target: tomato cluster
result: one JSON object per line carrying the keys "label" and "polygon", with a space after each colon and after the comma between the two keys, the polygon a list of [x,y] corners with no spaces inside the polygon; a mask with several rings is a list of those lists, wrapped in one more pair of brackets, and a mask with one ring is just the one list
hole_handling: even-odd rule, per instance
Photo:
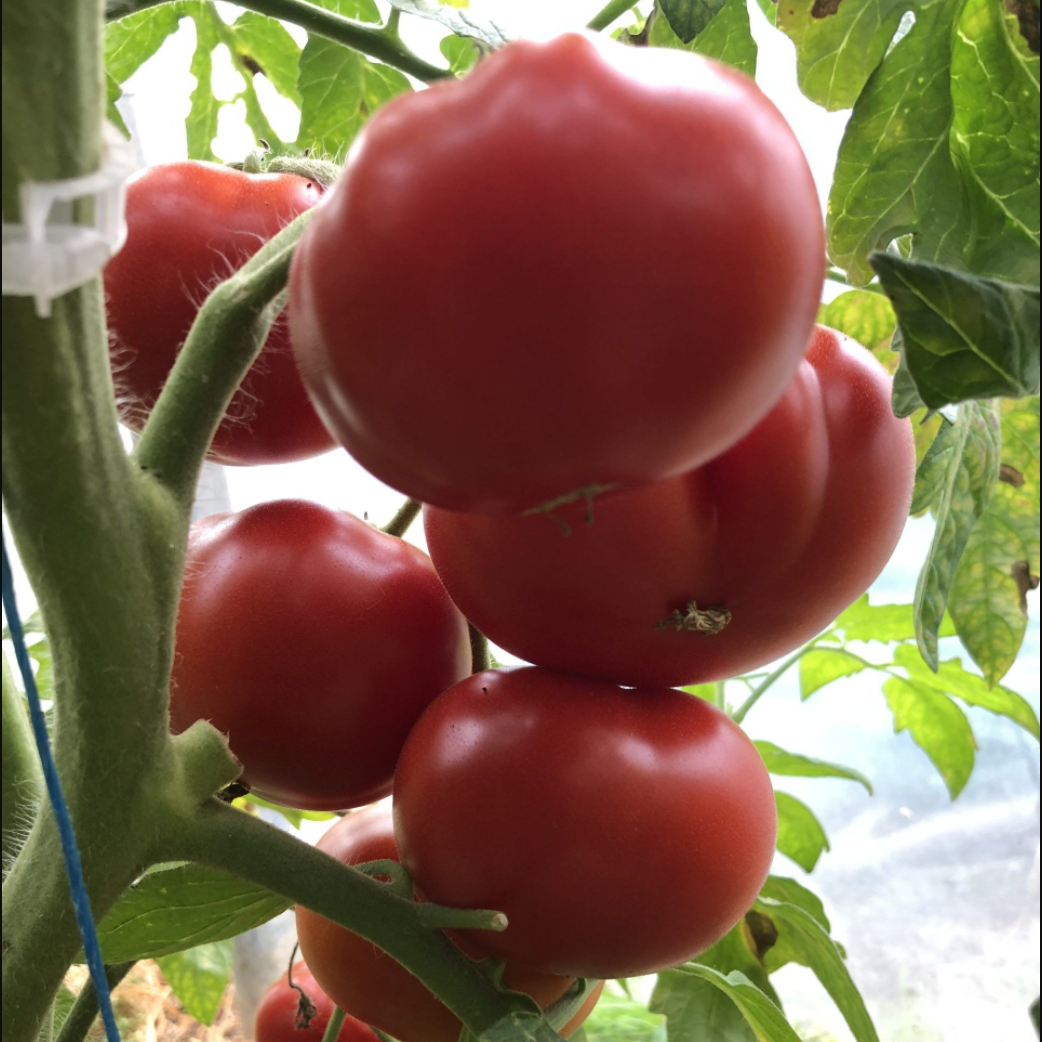
{"label": "tomato cluster", "polygon": [[[775,846],[773,787],[755,747],[724,711],[676,687],[753,671],[809,639],[869,586],[893,550],[909,506],[914,455],[910,427],[890,413],[890,378],[864,348],[813,323],[824,268],[816,190],[791,130],[749,79],[685,51],[645,51],[571,34],[546,44],[510,43],[465,78],[395,99],[369,122],[296,248],[290,281],[289,330],[302,381],[286,362],[284,326],[276,325],[211,451],[231,463],[295,458],[330,444],[303,389],[336,439],[381,480],[423,501],[430,557],[348,515],[300,502],[276,502],[198,522],[191,534],[177,633],[170,713],[175,730],[207,718],[224,731],[255,792],[292,807],[349,810],[393,793],[393,810],[358,810],[334,825],[319,847],[347,864],[400,857],[423,900],[504,911],[507,930],[454,935],[466,956],[504,959],[503,980],[547,1007],[582,977],[595,980],[653,972],[700,954],[736,925],[762,886]],[[191,166],[153,172],[132,186],[128,248],[106,273],[116,372],[132,420],[147,412],[191,321],[191,296],[318,196],[314,185]],[[351,1014],[407,1042],[451,1042],[460,1023],[425,987],[367,942],[302,907],[297,914],[302,951],[320,988]],[[159,241],[168,255],[158,281],[176,318],[157,330],[134,292]],[[534,666],[472,672],[467,622]],[[565,1038],[597,1001],[594,988]]]}

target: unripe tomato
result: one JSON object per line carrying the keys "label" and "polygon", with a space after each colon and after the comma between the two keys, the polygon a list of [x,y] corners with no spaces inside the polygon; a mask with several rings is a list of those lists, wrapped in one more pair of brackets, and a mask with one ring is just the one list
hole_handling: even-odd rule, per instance
{"label": "unripe tomato", "polygon": [[173,730],[182,731],[199,719],[207,719],[227,735],[231,749],[243,765],[244,779],[260,796],[297,808],[331,810],[360,806],[389,794],[395,762],[408,731],[429,702],[470,671],[471,654],[466,623],[447,597],[426,554],[399,539],[382,533],[349,514],[302,501],[282,500],[203,519],[192,526],[176,632],[170,708]]}
{"label": "unripe tomato", "polygon": [[[126,203],[127,237],[125,245],[107,264],[104,274],[112,369],[121,421],[140,432],[167,378],[202,302],[217,283],[228,277],[277,232],[320,199],[321,189],[316,182],[292,174],[249,174],[210,163],[180,162],[150,168],[129,182]],[[313,409],[296,369],[283,316],[278,318],[260,354],[233,398],[210,447],[210,458],[225,464],[260,464],[298,460],[330,449],[335,443]]]}
{"label": "unripe tomato", "polygon": [[[325,1032],[334,1008],[334,1003],[318,986],[308,968],[302,963],[296,963],[291,971],[295,988],[290,985],[285,975],[271,985],[260,1003],[255,1021],[254,1042],[323,1042]],[[378,1042],[376,1035],[367,1025],[347,1015],[336,1038],[336,1042]],[[307,1028],[297,1023],[301,997],[296,987],[302,988],[316,1011]]]}
{"label": "unripe tomato", "polygon": [[689,51],[637,48],[570,33],[548,43],[512,42],[484,60],[465,78],[401,96],[381,109],[356,139],[343,174],[308,227],[293,260],[289,307],[292,338],[302,372],[321,414],[349,452],[383,482],[431,504],[474,512],[522,511],[589,490],[674,477],[729,447],[775,403],[801,359],[816,313],[825,264],[819,201],[805,158],[784,119],[749,78]]}
{"label": "unripe tomato", "polygon": [[395,833],[402,862],[427,898],[451,906],[498,909],[510,922],[504,933],[468,931],[467,937],[492,954],[552,973],[601,978],[645,975],[680,963],[707,949],[735,925],[753,902],[767,875],[775,847],[776,813],[771,782],[755,746],[729,717],[697,697],[673,689],[629,689],[536,668],[485,671],[467,678],[437,699],[420,718],[402,750],[394,785]]}
{"label": "unripe tomato", "polygon": [[867,350],[841,334],[819,327],[804,360],[778,404],[744,439],[723,455],[676,479],[598,498],[588,524],[583,505],[562,506],[552,516],[479,516],[427,508],[425,520],[429,552],[449,592],[466,616],[495,643],[534,664],[629,685],[676,685],[720,679],[751,671],[793,650],[819,632],[866,590],[888,561],[907,518],[914,475],[914,450],[910,422],[895,418],[890,407],[891,379]]}
{"label": "unripe tomato", "polygon": [[[458,1018],[402,966],[365,940],[300,905],[296,913],[301,950],[323,988],[341,1008],[405,1042],[456,1042],[462,1026]],[[398,860],[390,809],[378,805],[347,816],[335,824],[320,840],[317,847],[348,865],[378,860]],[[507,964],[502,978],[510,988],[529,994],[543,1009],[563,996],[574,980],[538,972]],[[574,1018],[558,1033],[567,1038],[578,1029],[594,1006],[604,985],[599,982]]]}

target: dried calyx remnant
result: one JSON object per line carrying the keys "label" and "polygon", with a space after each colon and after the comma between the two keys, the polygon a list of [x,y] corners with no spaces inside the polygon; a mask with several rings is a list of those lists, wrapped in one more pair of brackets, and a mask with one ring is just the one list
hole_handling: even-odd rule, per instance
{"label": "dried calyx remnant", "polygon": [[696,602],[693,600],[688,602],[683,610],[674,609],[669,617],[656,623],[656,629],[671,626],[678,631],[685,631],[711,635],[721,632],[729,623],[732,617],[730,610],[721,606],[713,606],[706,608],[699,608]]}

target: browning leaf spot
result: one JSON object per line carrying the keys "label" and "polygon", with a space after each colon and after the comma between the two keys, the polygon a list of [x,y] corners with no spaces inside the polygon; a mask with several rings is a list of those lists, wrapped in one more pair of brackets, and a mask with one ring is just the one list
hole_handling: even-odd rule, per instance
{"label": "browning leaf spot", "polygon": [[811,10],[811,16],[820,19],[837,14],[840,6],[841,0],[815,0]]}
{"label": "browning leaf spot", "polygon": [[264,68],[258,61],[249,54],[241,53],[239,56],[240,63],[248,70],[251,75],[264,74]]}
{"label": "browning leaf spot", "polygon": [[765,955],[775,944],[778,938],[778,932],[774,923],[768,916],[756,911],[749,911],[746,915],[743,922],[743,931],[745,938],[757,960],[762,962]]}
{"label": "browning leaf spot", "polygon": [[1016,584],[1019,595],[1019,606],[1023,615],[1027,618],[1027,592],[1038,588],[1040,580],[1038,576],[1031,573],[1028,560],[1020,560],[1013,563],[1010,572],[1012,578]]}
{"label": "browning leaf spot", "polygon": [[1004,482],[1018,488],[1024,485],[1025,479],[1021,471],[1009,464],[1002,463],[1000,468],[999,479]]}
{"label": "browning leaf spot", "polygon": [[1017,18],[1021,34],[1034,54],[1039,54],[1040,48],[1040,18],[1039,7],[1031,0],[1005,0],[1006,9]]}

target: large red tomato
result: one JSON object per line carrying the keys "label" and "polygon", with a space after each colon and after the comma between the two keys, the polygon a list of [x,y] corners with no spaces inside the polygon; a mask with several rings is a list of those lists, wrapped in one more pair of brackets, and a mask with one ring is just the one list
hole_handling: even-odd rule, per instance
{"label": "large red tomato", "polygon": [[319,410],[346,448],[381,480],[425,502],[472,512],[522,511],[583,490],[669,478],[727,449],[775,403],[802,357],[818,305],[825,257],[819,203],[807,164],[788,125],[750,79],[724,66],[685,51],[638,48],[570,33],[549,43],[513,42],[481,62],[470,76],[397,98],[380,111],[358,137],[340,179],[307,229],[294,258],[289,307],[293,347]]}
{"label": "large red tomato", "polygon": [[[410,973],[370,943],[301,906],[297,907],[297,929],[302,951],[321,985],[342,1008],[404,1042],[456,1042],[461,1028],[460,1020]],[[390,809],[380,805],[349,815],[334,825],[319,842],[317,847],[349,865],[377,860],[398,860]],[[532,971],[507,964],[503,979],[510,988],[529,994],[544,1008],[563,996],[572,983],[572,979]],[[573,1019],[559,1032],[568,1038],[587,1017],[599,997],[602,985],[598,985]]]}
{"label": "large red tomato", "polygon": [[723,936],[749,908],[767,875],[775,846],[776,814],[771,782],[757,750],[737,725],[707,702],[674,689],[629,689],[536,668],[479,672],[448,691],[430,706],[411,733],[400,758],[394,786],[395,832],[402,861],[425,896],[446,905],[500,909],[510,921],[506,931],[467,934],[489,952],[548,972],[603,978],[651,973],[692,958]]}
{"label": "large red tomato", "polygon": [[[316,182],[290,174],[252,175],[210,163],[180,162],[150,168],[128,185],[126,209],[128,235],[124,247],[107,265],[104,274],[112,367],[122,421],[140,431],[164,384],[203,300],[214,286],[237,269],[280,229],[319,200],[321,189]],[[330,449],[335,443],[315,413],[297,373],[284,318],[278,318],[259,356],[234,397],[212,443],[209,456],[218,462],[236,464],[274,463],[300,459]]]}
{"label": "large red tomato", "polygon": [[[294,987],[289,984],[285,975],[271,985],[262,1000],[256,1016],[254,1038],[256,1042],[323,1042],[324,1034],[335,1004],[318,986],[308,968],[302,963],[296,963],[292,971]],[[378,1042],[377,1037],[367,1025],[352,1017],[346,1016],[335,1042]],[[298,1025],[298,1013],[301,997],[296,987],[303,989],[316,1011],[308,1026]]]}
{"label": "large red tomato", "polygon": [[192,527],[176,633],[170,709],[173,729],[182,731],[198,719],[207,719],[228,735],[230,747],[243,765],[245,779],[259,795],[289,806],[329,810],[360,806],[389,794],[397,755],[413,723],[433,698],[471,671],[467,625],[445,593],[426,554],[399,539],[384,534],[351,515],[302,501],[284,500],[205,518]]}
{"label": "large red tomato", "polygon": [[562,507],[552,516],[478,516],[428,509],[425,516],[429,552],[449,592],[466,616],[498,645],[535,664],[630,685],[676,685],[724,678],[752,670],[790,651],[816,634],[868,587],[889,560],[907,515],[915,467],[910,422],[894,418],[890,408],[890,378],[869,352],[840,334],[818,327],[806,357],[779,403],[741,442],[720,457],[672,481],[598,498],[588,524],[583,504]]}

